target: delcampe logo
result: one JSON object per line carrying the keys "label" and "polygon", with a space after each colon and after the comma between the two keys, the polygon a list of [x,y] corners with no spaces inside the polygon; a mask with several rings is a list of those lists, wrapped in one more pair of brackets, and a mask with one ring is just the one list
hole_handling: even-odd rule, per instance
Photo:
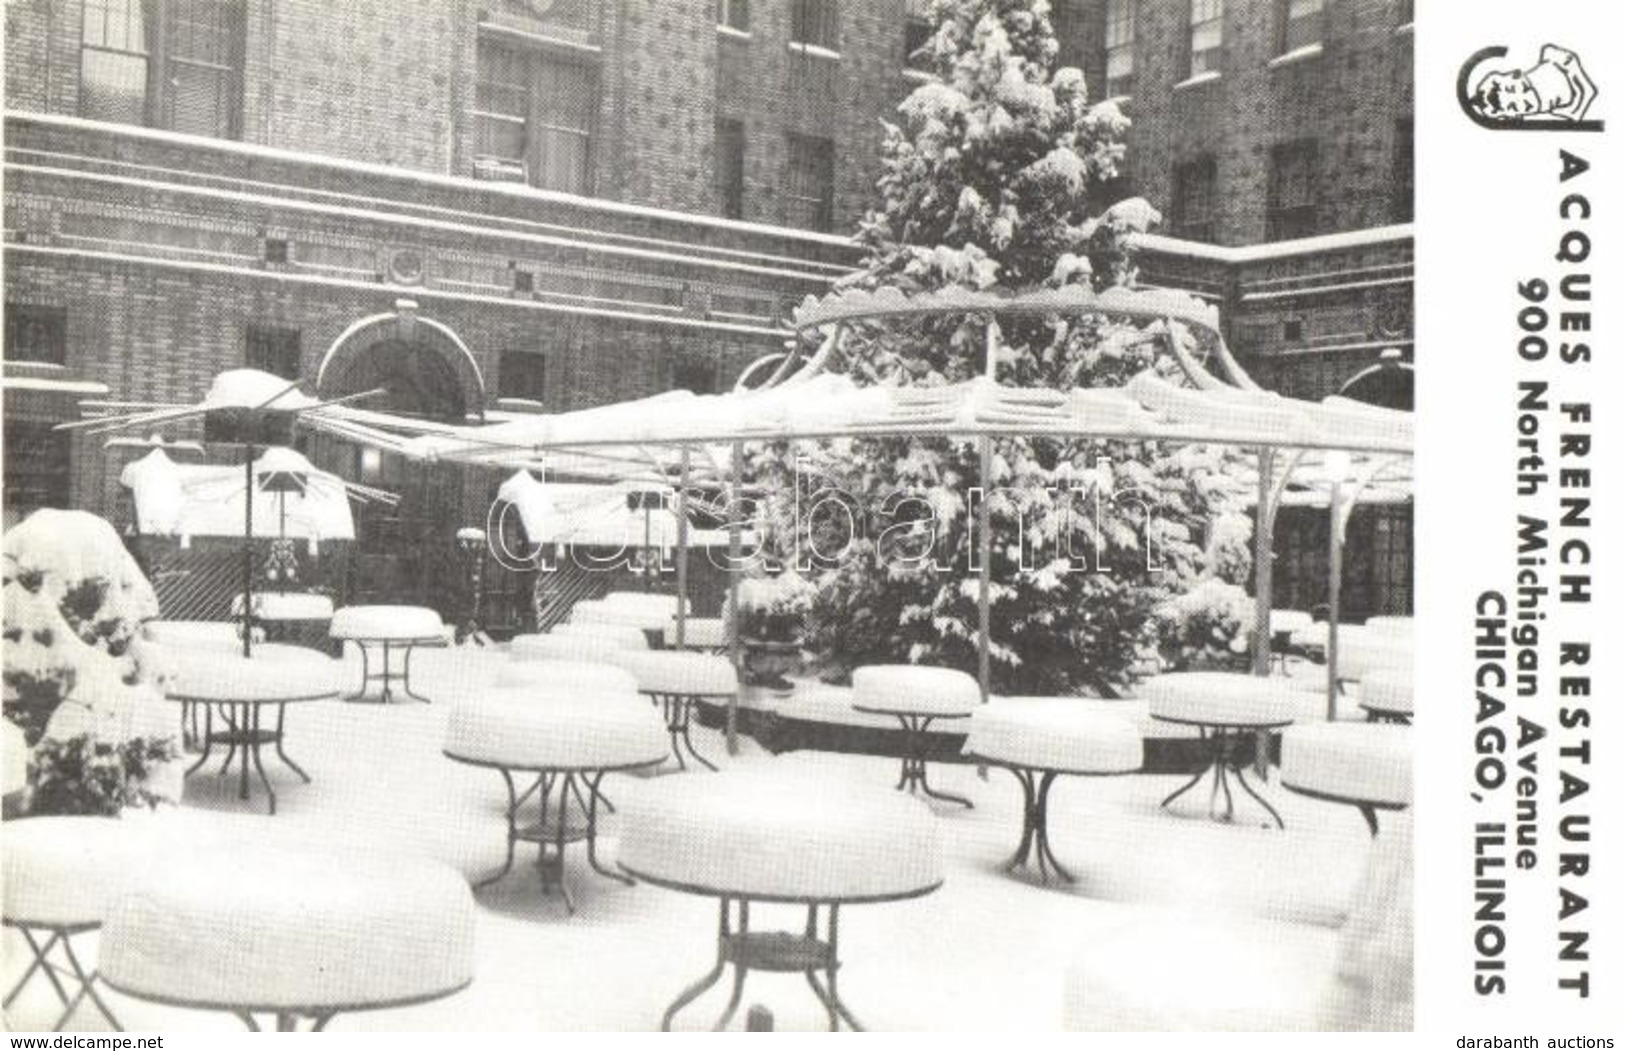
{"label": "delcampe logo", "polygon": [[1524,67],[1505,60],[1509,49],[1498,45],[1477,50],[1462,66],[1457,77],[1457,101],[1468,117],[1481,126],[1494,130],[1604,131],[1604,121],[1586,118],[1599,93],[1575,52],[1555,44],[1546,44],[1541,49],[1537,61]]}

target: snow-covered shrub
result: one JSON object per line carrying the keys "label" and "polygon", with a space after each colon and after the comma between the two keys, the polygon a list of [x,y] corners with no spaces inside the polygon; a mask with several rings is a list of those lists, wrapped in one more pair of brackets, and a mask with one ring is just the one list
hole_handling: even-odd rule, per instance
{"label": "snow-covered shrub", "polygon": [[1159,604],[1153,613],[1159,651],[1168,670],[1246,670],[1250,664],[1250,633],[1254,624],[1254,602],[1242,587],[1216,578],[1208,578],[1189,591]]}
{"label": "snow-covered shrub", "polygon": [[3,541],[4,645],[4,704],[6,716],[22,728],[34,755],[33,808],[36,813],[115,813],[124,806],[179,796],[168,766],[175,757],[174,722],[162,701],[159,654],[144,638],[143,622],[158,615],[156,595],[110,524],[86,512],[43,509],[6,533]]}
{"label": "snow-covered shrub", "polygon": [[741,638],[766,641],[797,642],[801,637],[804,618],[811,607],[816,590],[812,583],[794,571],[787,571],[775,576],[750,577],[740,582],[739,589],[739,629]]}

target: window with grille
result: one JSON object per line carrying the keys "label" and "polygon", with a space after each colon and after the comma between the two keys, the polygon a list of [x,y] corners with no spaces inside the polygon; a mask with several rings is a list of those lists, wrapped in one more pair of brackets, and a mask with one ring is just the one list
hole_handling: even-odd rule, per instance
{"label": "window with grille", "polygon": [[1213,156],[1205,155],[1177,166],[1174,173],[1172,210],[1173,216],[1173,233],[1178,237],[1200,241],[1212,241],[1214,233],[1214,214],[1216,179],[1216,162]]}
{"label": "window with grille", "polygon": [[1396,120],[1393,147],[1391,216],[1395,222],[1408,222],[1414,218],[1414,126],[1411,118]]}
{"label": "window with grille", "polygon": [[301,331],[295,328],[267,325],[251,324],[247,327],[245,360],[248,367],[290,380],[299,379],[301,374]]}
{"label": "window with grille", "polygon": [[499,362],[498,390],[499,397],[530,400],[537,402],[545,402],[546,384],[546,358],[541,354],[525,351],[506,351],[501,354]]}
{"label": "window with grille", "polygon": [[749,0],[717,0],[717,24],[741,32],[750,32],[749,14]]}
{"label": "window with grille", "polygon": [[474,117],[476,174],[499,178],[518,177],[540,188],[576,193],[590,193],[592,124],[597,102],[596,71],[587,65],[482,40],[478,44]]}
{"label": "window with grille", "polygon": [[1274,240],[1308,237],[1317,232],[1317,188],[1318,144],[1313,140],[1301,140],[1279,145],[1272,150],[1267,219],[1267,239]]}
{"label": "window with grille", "polygon": [[1191,0],[1189,57],[1187,74],[1192,77],[1207,73],[1220,72],[1223,47],[1223,0]]}
{"label": "window with grille", "polygon": [[837,12],[835,0],[792,0],[791,42],[835,51],[839,49],[837,25]]}
{"label": "window with grille", "polygon": [[241,82],[246,19],[243,0],[83,0],[79,114],[95,119],[161,127],[188,133],[229,138],[239,134],[242,89]]}
{"label": "window with grille", "polygon": [[787,220],[790,225],[828,232],[833,224],[834,176],[834,147],[831,139],[792,134],[788,137]]}
{"label": "window with grille", "polygon": [[1136,0],[1107,0],[1105,35],[1106,75],[1106,97],[1112,98],[1129,96],[1133,89],[1135,31],[1136,15],[1135,8]]}
{"label": "window with grille", "polygon": [[1278,51],[1285,53],[1322,42],[1323,34],[1324,0],[1278,0]]}
{"label": "window with grille", "polygon": [[41,507],[63,508],[68,505],[70,468],[69,435],[65,432],[55,431],[50,421],[15,419],[8,416],[4,422],[5,458],[3,476],[4,523],[7,528]]}
{"label": "window with grille", "polygon": [[720,214],[729,218],[742,219],[745,176],[745,133],[743,121],[735,119],[718,118],[715,127],[715,187]]}
{"label": "window with grille", "polygon": [[5,307],[5,322],[3,356],[8,361],[62,365],[66,363],[66,309],[61,307],[48,307],[7,303]]}

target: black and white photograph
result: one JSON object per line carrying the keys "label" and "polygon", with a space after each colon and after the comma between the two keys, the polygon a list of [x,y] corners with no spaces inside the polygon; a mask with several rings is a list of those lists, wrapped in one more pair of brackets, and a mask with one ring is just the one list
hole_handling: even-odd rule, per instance
{"label": "black and white photograph", "polygon": [[[1579,433],[1603,422],[1606,280],[1580,279],[1617,180],[1600,153],[1623,74],[1596,39],[1451,8],[1437,38],[1406,0],[10,0],[4,4],[3,332],[3,1029],[233,1040],[247,1032],[659,1031],[1400,1032],[1483,1039],[1461,999],[1428,1015],[1422,976],[1506,1007],[1526,988],[1521,952],[1586,1001],[1611,908],[1575,841],[1618,840],[1588,779],[1606,761],[1589,566],[1606,562],[1605,460],[1579,462]],[[1511,1030],[1556,1034],[1567,997],[1497,1016]],[[1419,190],[1417,153],[1431,141],[1454,183]],[[1480,216],[1429,232],[1429,207]],[[1520,213],[1561,225],[1522,242]]]}

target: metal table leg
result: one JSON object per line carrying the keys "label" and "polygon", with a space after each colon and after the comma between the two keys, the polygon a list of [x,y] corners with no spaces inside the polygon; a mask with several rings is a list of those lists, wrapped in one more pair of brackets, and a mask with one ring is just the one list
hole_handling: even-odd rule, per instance
{"label": "metal table leg", "polygon": [[[84,968],[72,946],[71,936],[79,931],[95,929],[91,927],[71,928],[29,925],[7,921],[5,925],[15,927],[20,931],[32,954],[32,961],[0,1005],[8,1010],[37,971],[45,975],[63,1008],[52,1030],[61,1032],[82,1003],[88,998],[114,1030],[122,1032],[122,1026],[95,988],[99,975]],[[51,961],[48,954],[55,946],[59,946],[68,966],[63,967]],[[68,978],[75,988],[71,997],[62,981],[62,977]],[[35,931],[47,932],[49,936],[42,945],[35,937]]]}
{"label": "metal table leg", "polygon": [[1026,866],[1030,859],[1035,859],[1041,880],[1047,884],[1051,868],[1065,882],[1076,882],[1076,877],[1058,861],[1050,845],[1047,824],[1047,809],[1050,790],[1058,775],[1057,771],[1041,771],[1025,768],[1009,767],[1020,783],[1023,791],[1023,829],[1018,847],[1005,866],[1007,873]]}
{"label": "metal table leg", "polygon": [[927,715],[909,715],[897,714],[905,735],[904,754],[901,763],[901,771],[897,789],[913,794],[917,791],[928,797],[954,803],[973,810],[974,804],[965,797],[935,790],[929,785],[927,777],[927,762],[925,757],[928,729],[935,717]]}

